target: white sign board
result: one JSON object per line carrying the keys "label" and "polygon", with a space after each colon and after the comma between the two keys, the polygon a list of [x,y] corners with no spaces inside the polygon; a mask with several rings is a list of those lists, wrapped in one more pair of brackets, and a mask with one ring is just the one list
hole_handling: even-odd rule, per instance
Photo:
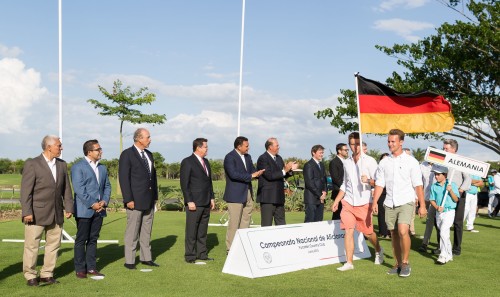
{"label": "white sign board", "polygon": [[[346,260],[344,245],[344,230],[340,230],[340,221],[323,221],[321,222],[243,229],[237,230],[236,234],[222,272],[252,278],[268,276],[342,262]],[[355,230],[355,245],[354,260],[371,257],[363,235]]]}
{"label": "white sign board", "polygon": [[424,158],[426,161],[444,166],[469,174],[479,176],[486,179],[489,170],[490,164],[465,157],[453,153],[445,152],[445,151],[429,147],[428,147]]}

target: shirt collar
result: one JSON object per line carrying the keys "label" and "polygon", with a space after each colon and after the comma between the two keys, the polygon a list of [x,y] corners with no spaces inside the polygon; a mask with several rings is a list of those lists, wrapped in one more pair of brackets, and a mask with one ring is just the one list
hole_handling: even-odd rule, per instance
{"label": "shirt collar", "polygon": [[96,167],[99,163],[99,160],[95,162],[91,160],[91,159],[86,156],[84,156],[84,157],[89,164],[95,164]]}

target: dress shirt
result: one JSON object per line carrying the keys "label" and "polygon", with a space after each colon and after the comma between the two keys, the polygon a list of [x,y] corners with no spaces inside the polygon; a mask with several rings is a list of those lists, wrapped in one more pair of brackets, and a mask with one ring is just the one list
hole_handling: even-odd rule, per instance
{"label": "dress shirt", "polygon": [[99,161],[95,162],[90,159],[86,156],[85,157],[86,161],[87,161],[93,170],[96,176],[97,181],[99,184],[99,174],[98,167]]}
{"label": "dress shirt", "polygon": [[377,169],[375,176],[377,186],[384,187],[386,188],[386,196],[384,205],[392,208],[416,201],[415,200],[415,187],[423,185],[422,179],[422,175],[418,161],[413,157],[405,153],[403,153],[398,156],[390,155],[382,160],[381,161]]}
{"label": "dress shirt", "polygon": [[245,159],[245,155],[240,154],[240,153],[239,151],[235,149],[235,150],[242,160],[242,161],[244,165],[246,171],[247,169],[247,167]]}
{"label": "dress shirt", "polygon": [[201,157],[194,153],[193,153],[196,157],[204,169],[205,173],[208,175],[209,175],[208,171],[208,167],[206,165],[204,161]]}
{"label": "dress shirt", "polygon": [[56,179],[57,174],[56,167],[56,158],[54,158],[50,161],[49,162],[48,157],[47,159],[43,153],[42,155],[46,161],[48,165],[49,169],[50,169],[53,176],[55,182],[57,182],[57,177]]}
{"label": "dress shirt", "polygon": [[343,182],[340,188],[345,194],[343,199],[351,205],[354,206],[361,206],[372,202],[371,191],[369,184],[365,184],[361,182],[361,175],[366,175],[370,179],[374,179],[377,168],[377,163],[375,159],[367,155],[363,154],[356,164],[352,156],[343,161],[344,167],[344,177]]}

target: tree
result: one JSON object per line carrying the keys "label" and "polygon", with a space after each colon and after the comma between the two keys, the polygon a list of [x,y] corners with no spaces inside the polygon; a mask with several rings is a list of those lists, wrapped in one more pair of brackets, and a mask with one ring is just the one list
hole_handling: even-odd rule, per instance
{"label": "tree", "polygon": [[[156,100],[156,95],[153,93],[149,93],[147,87],[140,88],[137,92],[132,92],[130,86],[123,88],[123,84],[120,80],[116,80],[113,84],[113,89],[112,93],[108,92],[105,88],[99,85],[98,87],[100,91],[106,98],[112,102],[112,106],[94,99],[86,100],[96,108],[101,110],[98,114],[105,116],[116,116],[120,121],[120,138],[119,151],[122,152],[123,148],[123,126],[124,122],[129,122],[133,124],[149,123],[154,124],[163,124],[166,120],[166,116],[161,114],[145,114],[138,110],[131,107],[138,105],[139,106],[146,104],[152,105],[150,104]],[[120,192],[119,181],[117,178],[117,188],[119,194]]]}
{"label": "tree", "polygon": [[[499,86],[500,70],[499,64],[500,58],[500,22],[499,18],[500,10],[500,1],[488,1],[480,2],[470,1],[467,6],[472,16],[468,18],[469,22],[456,21],[453,25],[446,23],[438,28],[436,34],[432,35],[412,44],[397,44],[392,47],[376,46],[376,48],[397,59],[397,63],[407,69],[402,76],[394,71],[392,76],[386,80],[387,84],[401,92],[413,92],[425,89],[431,90],[442,94],[451,102],[455,123],[453,130],[444,134],[474,142],[500,154],[500,107]],[[357,122],[352,120],[357,118],[355,92],[350,90],[340,90],[343,96],[339,98],[340,106],[336,106],[335,111],[330,108],[316,112],[318,118],[332,117],[331,124],[340,129],[341,133],[358,130]],[[419,136],[438,138],[442,136],[435,134],[417,134],[412,137]]]}

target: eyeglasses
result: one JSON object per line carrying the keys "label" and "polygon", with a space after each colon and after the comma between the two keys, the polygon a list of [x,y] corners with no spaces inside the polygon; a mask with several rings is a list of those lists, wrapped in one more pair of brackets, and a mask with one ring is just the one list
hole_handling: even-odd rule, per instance
{"label": "eyeglasses", "polygon": [[90,151],[102,151],[102,148],[98,148],[96,149]]}

